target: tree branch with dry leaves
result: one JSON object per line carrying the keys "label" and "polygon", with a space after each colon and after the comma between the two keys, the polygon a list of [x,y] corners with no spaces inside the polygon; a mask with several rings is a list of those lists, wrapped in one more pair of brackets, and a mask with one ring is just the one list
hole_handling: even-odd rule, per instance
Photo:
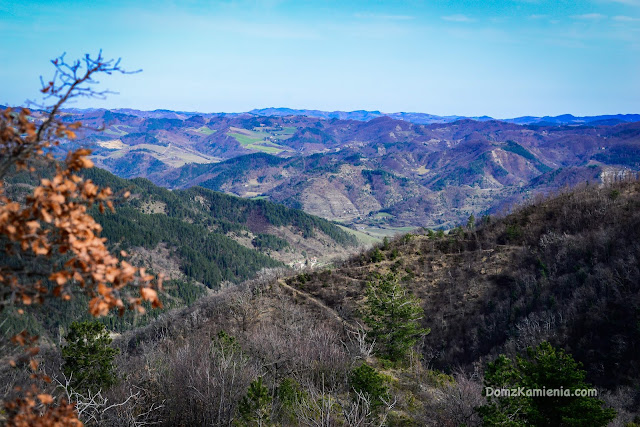
{"label": "tree branch with dry leaves", "polygon": [[[48,298],[70,299],[75,292],[85,293],[89,298],[88,309],[93,316],[105,316],[114,309],[122,315],[127,308],[144,312],[142,303],[147,300],[154,308],[163,306],[157,294],[161,287],[162,277],[155,278],[143,269],[126,262],[127,253],[121,252],[118,257],[108,250],[106,239],[100,236],[102,228],[90,214],[89,209],[96,204],[101,211],[113,209],[113,194],[109,188],[101,188],[81,175],[82,170],[93,167],[93,163],[89,158],[91,151],[83,148],[69,152],[65,160],[61,162],[54,160],[51,149],[65,140],[73,140],[83,123],[64,123],[60,117],[61,108],[72,99],[79,97],[103,98],[110,92],[95,90],[97,74],[129,73],[120,67],[120,60],[105,60],[100,52],[94,59],[87,54],[82,60],[67,62],[64,55],[52,61],[56,71],[49,82],[42,81],[43,102],[50,105],[37,105],[37,110],[7,108],[0,112],[0,243],[5,251],[0,268],[0,311],[10,306],[16,307],[19,314],[34,304],[41,304]],[[6,192],[5,181],[13,173],[23,170],[34,172],[45,165],[55,165],[54,177],[43,178],[28,196],[22,200],[13,199]],[[13,341],[29,349],[25,354],[34,355],[37,349],[29,336],[23,333],[12,337]],[[20,413],[20,409],[33,410],[37,405],[31,405],[33,398],[28,396],[12,407],[12,413]]]}

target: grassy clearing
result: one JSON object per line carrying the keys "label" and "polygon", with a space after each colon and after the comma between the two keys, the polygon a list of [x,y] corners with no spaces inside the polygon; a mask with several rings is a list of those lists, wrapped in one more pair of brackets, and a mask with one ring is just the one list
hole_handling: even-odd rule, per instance
{"label": "grassy clearing", "polygon": [[141,151],[146,151],[158,160],[173,167],[180,167],[187,163],[212,163],[217,161],[217,159],[203,156],[196,153],[188,151],[178,147],[170,146],[161,146],[153,144],[140,144],[133,147],[123,146],[123,149],[111,153],[105,158],[110,158],[114,159],[121,158],[132,152]]}
{"label": "grassy clearing", "polygon": [[337,226],[347,232],[355,236],[358,240],[358,241],[367,246],[371,246],[375,244],[381,242],[382,238],[372,236],[372,235],[340,225]]}
{"label": "grassy clearing", "polygon": [[398,234],[406,234],[420,227],[393,227],[389,226],[384,228],[374,227],[366,227],[363,231],[366,233],[379,239],[383,239],[385,237],[392,237]]}
{"label": "grassy clearing", "polygon": [[242,128],[242,133],[236,132],[237,128],[232,128],[233,132],[229,132],[228,135],[233,137],[245,148],[270,154],[277,154],[284,150],[278,146],[278,145],[270,142],[264,141],[264,138],[267,134],[263,132],[250,131]]}
{"label": "grassy clearing", "polygon": [[273,137],[274,137],[279,140],[285,140],[291,137],[297,131],[297,127],[285,127],[281,130],[275,131],[272,133]]}
{"label": "grassy clearing", "polygon": [[193,129],[197,132],[207,136],[212,134],[216,132],[216,130],[210,129],[210,128],[206,126],[202,126],[202,127],[195,129]]}
{"label": "grassy clearing", "polygon": [[426,174],[431,170],[429,169],[428,169],[424,166],[420,166],[419,168],[415,169],[415,171],[418,175],[422,175]]}
{"label": "grassy clearing", "polygon": [[264,139],[261,137],[255,137],[244,134],[233,132],[229,132],[228,135],[233,137],[234,138],[244,147],[261,142]]}
{"label": "grassy clearing", "polygon": [[113,125],[103,131],[103,133],[112,136],[116,136],[120,137],[128,134],[133,129],[131,126],[125,125]]}
{"label": "grassy clearing", "polygon": [[264,152],[270,154],[277,154],[284,150],[280,149],[270,146],[264,145],[250,144],[245,146],[245,148],[252,149],[258,151]]}
{"label": "grassy clearing", "polygon": [[125,148],[125,145],[118,139],[112,139],[114,140],[99,141],[97,142],[98,146],[102,147],[103,148],[117,150]]}
{"label": "grassy clearing", "polygon": [[390,214],[385,212],[378,212],[374,217],[376,219],[391,218],[394,216]]}
{"label": "grassy clearing", "polygon": [[126,132],[120,131],[114,128],[108,128],[103,131],[103,133],[107,135],[120,137],[125,135],[128,133]]}

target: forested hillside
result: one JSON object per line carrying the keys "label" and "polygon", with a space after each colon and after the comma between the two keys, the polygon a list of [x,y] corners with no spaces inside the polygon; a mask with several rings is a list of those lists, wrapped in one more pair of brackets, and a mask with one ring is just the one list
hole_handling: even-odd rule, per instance
{"label": "forested hillside", "polygon": [[347,319],[357,319],[367,281],[375,274],[393,273],[402,278],[411,292],[420,298],[425,312],[423,325],[432,328],[420,349],[426,361],[437,368],[450,371],[461,365],[467,368],[495,357],[500,353],[514,354],[545,339],[567,350],[583,363],[591,380],[602,387],[614,388],[621,385],[636,386],[640,371],[637,355],[640,350],[640,244],[640,182],[634,181],[607,186],[585,186],[547,199],[539,198],[503,218],[471,218],[465,226],[453,229],[447,235],[429,230],[405,235],[344,263],[336,269],[320,271],[291,278],[288,283],[323,300]]}
{"label": "forested hillside", "polygon": [[[356,249],[359,243],[354,236],[326,220],[262,200],[247,200],[196,187],[182,191],[170,191],[154,185],[146,179],[125,180],[103,170],[95,168],[84,171],[84,176],[99,186],[108,187],[121,196],[114,211],[92,208],[91,213],[102,227],[102,237],[107,238],[112,248],[127,251],[136,265],[145,267],[154,274],[162,273],[169,281],[165,285],[168,293],[163,299],[168,309],[190,304],[206,293],[206,289],[218,290],[223,286],[236,284],[256,276],[261,270],[302,265],[311,262],[325,262],[336,256],[345,256]],[[30,316],[15,316],[3,312],[5,331],[18,331],[24,326],[54,340],[59,338],[60,327],[65,328],[74,320],[92,318],[85,310],[87,299],[80,296],[68,304],[52,302],[52,306],[42,310],[36,308]],[[18,196],[29,192],[37,182],[34,175],[21,171],[6,180],[8,193]],[[113,315],[100,320],[113,330],[121,331],[134,325],[134,317],[128,314],[123,319]],[[157,310],[135,320],[139,324],[158,314]],[[128,198],[121,197],[126,192],[132,193]],[[47,170],[39,170],[39,174],[48,174]]]}

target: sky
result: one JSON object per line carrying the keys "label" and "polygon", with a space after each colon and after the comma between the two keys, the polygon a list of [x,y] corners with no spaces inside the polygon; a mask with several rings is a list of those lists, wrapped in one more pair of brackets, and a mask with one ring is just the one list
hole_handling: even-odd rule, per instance
{"label": "sky", "polygon": [[41,76],[48,78],[54,69],[49,61],[66,51],[68,60],[101,50],[106,58],[122,58],[122,66],[139,74],[102,76],[100,87],[118,92],[104,100],[85,100],[68,107],[159,109],[207,112],[243,112],[254,108],[283,107],[328,110],[377,110],[385,112],[420,112],[441,115],[491,116],[496,118],[566,114],[585,115],[640,113],[640,0],[368,0],[354,1],[314,0],[190,0],[174,1],[34,0],[28,1],[0,0],[0,104],[21,105],[28,99],[37,99]]}

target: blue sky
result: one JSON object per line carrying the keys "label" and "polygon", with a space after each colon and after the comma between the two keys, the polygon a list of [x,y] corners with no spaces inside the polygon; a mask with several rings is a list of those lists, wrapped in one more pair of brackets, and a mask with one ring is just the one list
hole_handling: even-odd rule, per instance
{"label": "blue sky", "polygon": [[530,115],[640,113],[640,0],[488,0],[306,1],[302,0],[156,1],[0,1],[0,102],[15,105],[37,97],[40,76],[49,76],[52,68],[48,61],[65,51],[70,59],[102,49],[106,57],[121,57],[125,68],[144,70],[141,74],[103,77],[102,87],[120,92],[103,101],[78,102],[77,107],[165,109],[210,112],[235,112],[266,107],[281,107],[345,110],[415,111],[443,115],[489,115],[500,118]]}

